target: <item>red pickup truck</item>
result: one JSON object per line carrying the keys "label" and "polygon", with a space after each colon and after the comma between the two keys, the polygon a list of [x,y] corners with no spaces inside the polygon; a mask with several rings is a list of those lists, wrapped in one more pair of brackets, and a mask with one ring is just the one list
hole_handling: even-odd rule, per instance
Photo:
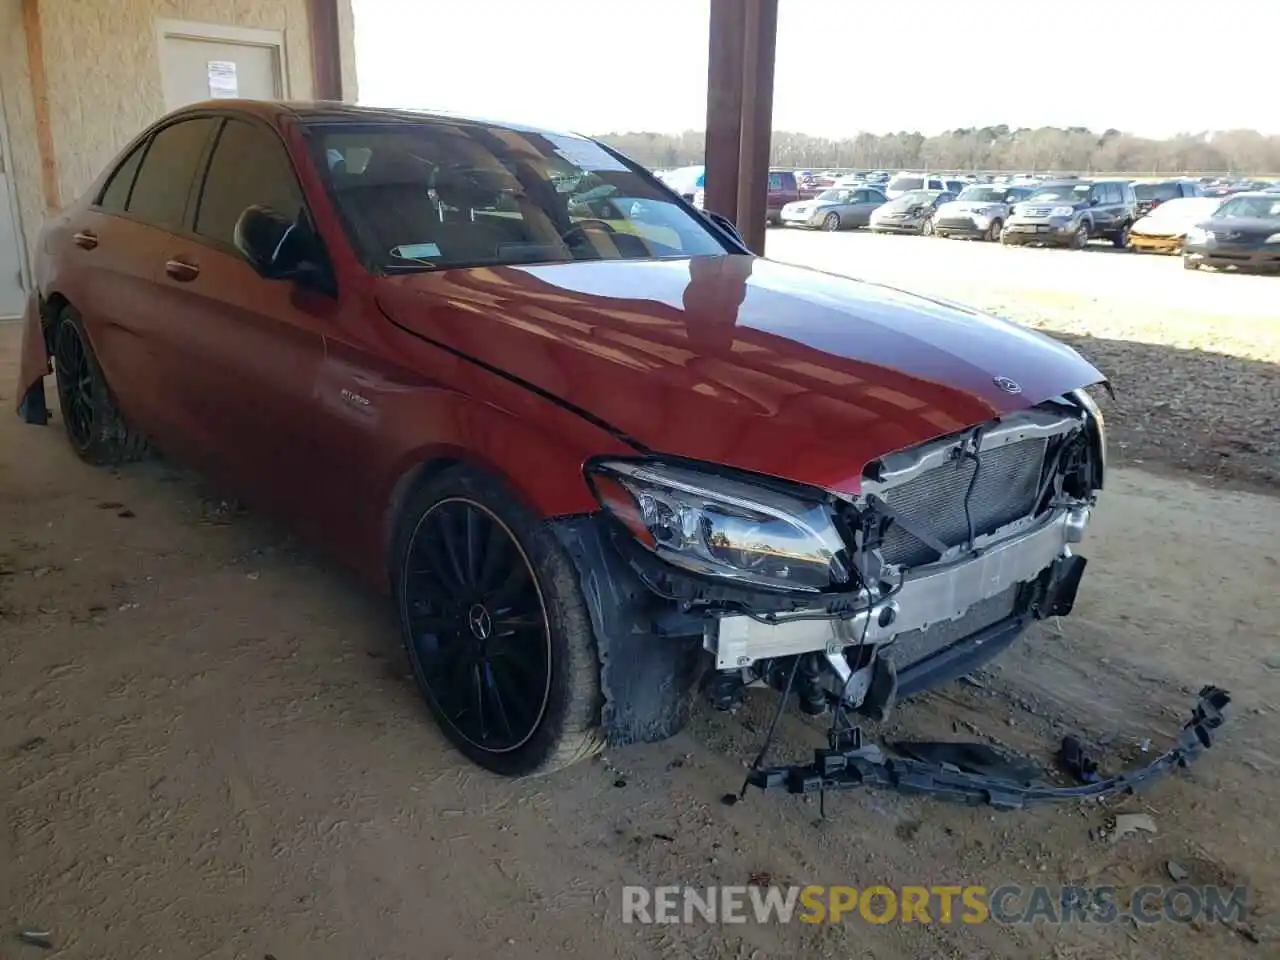
{"label": "red pickup truck", "polygon": [[[771,225],[779,225],[781,212],[784,205],[798,200],[807,199],[816,194],[816,190],[801,190],[794,172],[790,170],[776,170],[770,170],[768,177],[767,208],[767,222]],[[704,194],[702,189],[698,189],[694,195],[693,202],[699,209],[703,208]]]}

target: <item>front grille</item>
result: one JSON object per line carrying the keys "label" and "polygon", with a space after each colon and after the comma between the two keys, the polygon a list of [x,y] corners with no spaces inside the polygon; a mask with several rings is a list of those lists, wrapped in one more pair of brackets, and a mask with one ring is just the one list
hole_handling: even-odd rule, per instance
{"label": "front grille", "polygon": [[975,225],[972,219],[968,217],[948,217],[937,220],[935,226],[939,229],[970,230],[974,229]]}
{"label": "front grille", "polygon": [[959,618],[933,624],[925,628],[900,634],[882,648],[883,653],[891,659],[899,672],[948,648],[956,643],[1013,615],[1020,585],[1014,585],[1001,593],[973,605]]}
{"label": "front grille", "polygon": [[1027,207],[1022,211],[1022,215],[1029,217],[1047,217],[1051,215],[1052,207]]}
{"label": "front grille", "polygon": [[[1032,512],[1047,449],[1047,439],[1031,439],[1009,444],[980,453],[981,463],[970,499],[970,511],[976,536],[985,535]],[[964,503],[975,466],[973,459],[965,458],[926,471],[906,482],[880,494],[894,511],[951,547],[966,542],[968,535]],[[883,537],[882,550],[886,562],[910,567],[936,559],[935,551],[894,523]]]}

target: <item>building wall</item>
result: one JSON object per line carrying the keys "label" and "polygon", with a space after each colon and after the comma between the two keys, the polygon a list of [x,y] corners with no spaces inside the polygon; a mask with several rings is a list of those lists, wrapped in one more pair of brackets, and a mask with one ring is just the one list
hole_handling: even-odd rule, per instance
{"label": "building wall", "polygon": [[[158,18],[283,31],[288,92],[292,99],[307,99],[313,96],[313,70],[308,0],[38,0],[48,89],[50,126],[57,163],[60,198],[64,204],[75,198],[131,137],[165,112],[155,22]],[[29,251],[45,215],[27,49],[21,0],[0,0],[0,83],[10,135],[23,227]],[[342,32],[344,94],[347,99],[355,99],[353,20],[349,0],[340,0],[339,9]]]}

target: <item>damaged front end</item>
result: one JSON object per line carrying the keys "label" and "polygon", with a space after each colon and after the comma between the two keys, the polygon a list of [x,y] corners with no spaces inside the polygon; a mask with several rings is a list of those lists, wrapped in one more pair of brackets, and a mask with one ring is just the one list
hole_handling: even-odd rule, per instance
{"label": "damaged front end", "polygon": [[[768,684],[811,714],[857,712],[882,722],[898,700],[967,674],[1011,644],[1033,620],[1070,614],[1086,563],[1071,550],[1081,540],[1105,474],[1105,436],[1101,412],[1082,389],[1039,405],[868,463],[857,495],[845,495],[660,457],[589,464],[586,474],[604,512],[557,521],[556,530],[578,565],[600,647],[606,736],[615,744],[662,739],[680,728],[688,712],[690,691],[710,660],[705,688],[714,706],[732,708],[748,684]],[[804,765],[755,779],[759,787],[812,781]],[[865,749],[837,738],[827,755]],[[916,769],[905,781],[924,782]]]}

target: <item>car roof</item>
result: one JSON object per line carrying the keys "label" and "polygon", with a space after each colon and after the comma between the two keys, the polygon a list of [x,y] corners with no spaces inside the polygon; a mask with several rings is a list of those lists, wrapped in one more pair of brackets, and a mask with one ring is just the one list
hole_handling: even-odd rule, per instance
{"label": "car roof", "polygon": [[583,136],[569,131],[548,129],[524,124],[435,110],[362,106],[335,101],[286,101],[219,99],[190,104],[169,115],[175,117],[186,113],[217,112],[234,112],[256,116],[269,122],[276,123],[289,119],[305,122],[322,122],[326,123],[429,122],[493,126],[524,133],[545,134],[557,136]]}

